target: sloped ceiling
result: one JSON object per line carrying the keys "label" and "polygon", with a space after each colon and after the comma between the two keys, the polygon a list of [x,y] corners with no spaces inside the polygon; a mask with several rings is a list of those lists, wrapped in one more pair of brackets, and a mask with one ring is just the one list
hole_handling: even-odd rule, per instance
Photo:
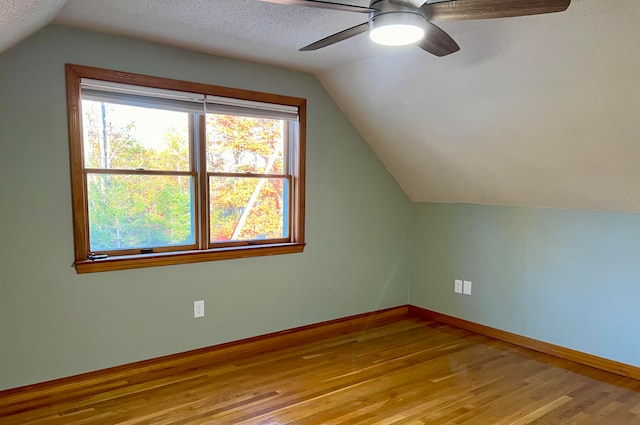
{"label": "sloped ceiling", "polygon": [[66,0],[0,0],[0,52],[12,46],[47,24],[53,19],[66,2]]}
{"label": "sloped ceiling", "polygon": [[[69,0],[53,21],[59,24],[128,35],[215,54],[285,66],[315,73],[413,201],[450,202],[640,212],[640,1],[574,0],[566,13],[484,21],[438,22],[461,46],[461,51],[445,58],[436,58],[415,47],[385,48],[373,45],[364,34],[316,52],[297,52],[299,47],[366,20],[366,15],[263,3],[255,0]],[[20,28],[36,28],[64,1],[8,1],[23,21]],[[5,16],[0,15],[5,47],[27,32],[4,33]],[[43,10],[28,21],[32,5],[40,3]],[[366,6],[368,1],[351,0],[344,3]]]}

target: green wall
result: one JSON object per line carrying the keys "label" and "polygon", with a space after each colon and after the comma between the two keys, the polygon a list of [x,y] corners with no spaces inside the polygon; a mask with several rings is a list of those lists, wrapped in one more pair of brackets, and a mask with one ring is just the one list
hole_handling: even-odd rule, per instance
{"label": "green wall", "polygon": [[[633,214],[450,204],[414,204],[412,278],[410,298],[411,304],[518,334],[640,367],[640,342],[638,327],[640,320],[640,214]],[[455,278],[473,281],[472,296],[457,295],[453,291]]]}
{"label": "green wall", "polygon": [[[50,26],[0,55],[0,297],[0,390],[38,382],[383,308],[407,304],[409,279],[411,202],[315,78],[310,74],[198,53],[128,38]],[[64,67],[65,62],[307,98],[308,103],[306,252],[299,254],[79,275],[74,270]],[[206,317],[192,319],[193,300],[206,301]]]}

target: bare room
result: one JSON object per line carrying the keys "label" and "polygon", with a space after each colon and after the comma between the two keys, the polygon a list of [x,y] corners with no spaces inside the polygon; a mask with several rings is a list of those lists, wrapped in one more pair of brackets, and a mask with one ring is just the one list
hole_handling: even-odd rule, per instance
{"label": "bare room", "polygon": [[640,424],[640,118],[640,1],[571,0],[0,0],[0,423],[4,425],[155,424],[430,424],[457,425]]}

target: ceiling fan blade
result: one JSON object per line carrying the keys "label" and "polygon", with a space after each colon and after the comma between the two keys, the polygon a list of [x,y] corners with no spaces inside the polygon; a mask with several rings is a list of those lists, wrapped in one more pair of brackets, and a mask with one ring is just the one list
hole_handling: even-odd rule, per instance
{"label": "ceiling fan blade", "polygon": [[287,5],[302,6],[314,8],[319,8],[343,11],[367,13],[379,11],[373,8],[349,5],[316,0],[258,0],[263,2],[280,4]]}
{"label": "ceiling fan blade", "polygon": [[429,20],[461,20],[484,19],[513,17],[560,12],[565,10],[569,7],[571,0],[454,0],[437,3],[424,4],[421,9],[424,11]]}
{"label": "ceiling fan blade", "polygon": [[456,42],[445,32],[435,25],[429,22],[427,26],[427,30],[425,36],[418,44],[420,48],[439,57],[445,56],[456,52],[461,49]]}
{"label": "ceiling fan blade", "polygon": [[367,31],[368,29],[368,22],[365,22],[332,35],[315,42],[304,47],[298,50],[303,51],[310,51],[315,50],[331,45]]}

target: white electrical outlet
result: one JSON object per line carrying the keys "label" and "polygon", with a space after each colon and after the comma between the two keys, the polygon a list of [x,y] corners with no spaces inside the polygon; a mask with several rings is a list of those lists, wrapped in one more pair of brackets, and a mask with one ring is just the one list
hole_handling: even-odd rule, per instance
{"label": "white electrical outlet", "polygon": [[454,292],[460,294],[463,292],[463,281],[461,280],[457,280],[456,278],[454,286]]}
{"label": "white electrical outlet", "polygon": [[198,301],[194,301],[194,318],[199,318],[204,317],[205,313],[204,308],[204,300],[200,300]]}
{"label": "white electrical outlet", "polygon": [[467,280],[463,281],[463,294],[467,295],[471,295],[472,287],[472,282],[470,281],[465,281]]}

